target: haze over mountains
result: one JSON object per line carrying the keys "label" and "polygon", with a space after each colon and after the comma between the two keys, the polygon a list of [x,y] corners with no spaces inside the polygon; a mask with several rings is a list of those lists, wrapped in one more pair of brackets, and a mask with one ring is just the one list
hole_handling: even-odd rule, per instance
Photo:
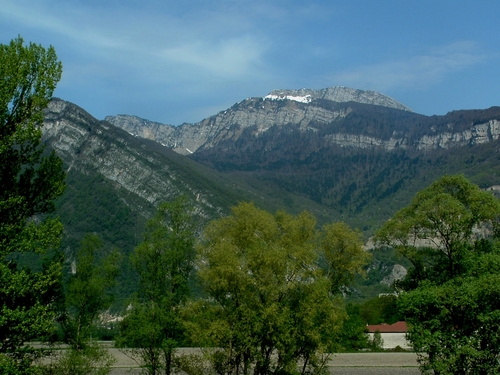
{"label": "haze over mountains", "polygon": [[500,184],[500,106],[487,109],[453,111],[441,116],[421,116],[393,99],[378,93],[341,87],[319,90],[277,90],[261,97],[244,99],[231,107],[197,123],[174,126],[156,123],[130,115],[109,116],[101,122],[74,104],[54,99],[46,112],[44,135],[46,141],[63,159],[68,171],[68,189],[59,204],[59,212],[65,225],[67,247],[73,249],[83,232],[97,232],[108,243],[123,247],[127,253],[140,240],[143,224],[159,203],[185,193],[193,203],[200,224],[230,212],[230,207],[242,200],[253,201],[260,207],[273,211],[281,208],[294,214],[306,209],[315,215],[320,223],[343,220],[370,235],[398,209],[408,204],[414,194],[444,174],[462,173],[483,188],[496,189]]}

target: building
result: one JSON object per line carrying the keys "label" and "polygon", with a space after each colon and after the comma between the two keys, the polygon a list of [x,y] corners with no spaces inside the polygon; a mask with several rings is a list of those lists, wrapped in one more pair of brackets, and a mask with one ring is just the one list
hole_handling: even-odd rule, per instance
{"label": "building", "polygon": [[383,349],[392,349],[398,346],[404,349],[411,349],[410,343],[406,339],[407,328],[407,324],[403,321],[399,321],[391,325],[385,323],[377,325],[367,325],[368,333],[369,331],[370,340],[372,340],[375,332],[379,331],[383,340]]}

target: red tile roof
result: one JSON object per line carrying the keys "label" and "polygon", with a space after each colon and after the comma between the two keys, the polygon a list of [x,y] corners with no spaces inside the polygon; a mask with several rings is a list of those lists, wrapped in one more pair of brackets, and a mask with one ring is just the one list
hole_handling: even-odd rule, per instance
{"label": "red tile roof", "polygon": [[367,325],[368,331],[368,332],[373,333],[377,331],[381,333],[406,333],[407,331],[407,325],[405,321],[400,321],[391,325],[383,323],[384,324],[374,325]]}

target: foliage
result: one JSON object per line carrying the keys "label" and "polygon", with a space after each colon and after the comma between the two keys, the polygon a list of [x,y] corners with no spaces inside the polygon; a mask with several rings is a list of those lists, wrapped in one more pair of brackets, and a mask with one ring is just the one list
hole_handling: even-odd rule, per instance
{"label": "foliage", "polygon": [[[66,182],[68,186],[64,194],[57,201],[57,213],[64,224],[64,232],[61,246],[65,251],[67,257],[73,257],[72,250],[79,247],[81,239],[89,232],[99,236],[105,248],[117,247],[123,257],[120,272],[117,278],[117,284],[114,290],[115,297],[111,310],[120,311],[126,308],[126,303],[137,288],[138,282],[137,274],[133,271],[129,256],[133,250],[144,230],[146,218],[140,213],[132,208],[135,204],[131,199],[130,194],[125,194],[124,189],[119,189],[102,176],[91,172],[84,174],[76,167],[67,172]],[[148,201],[140,202],[142,208],[149,213]],[[65,273],[71,271],[64,268]]]}
{"label": "foliage", "polygon": [[62,225],[57,219],[41,216],[54,210],[54,199],[61,195],[65,186],[61,160],[53,153],[46,154],[41,143],[41,128],[43,112],[61,75],[62,68],[52,47],[47,48],[31,43],[25,47],[22,37],[18,37],[6,45],[0,45],[0,187],[0,306],[0,355],[4,361],[8,357],[12,366],[18,365],[24,371],[29,372],[29,364],[34,352],[22,347],[26,341],[43,337],[51,332],[55,291],[60,278],[60,263],[47,261],[40,272],[18,266],[12,257],[17,254],[45,254],[59,247]]}
{"label": "foliage", "polygon": [[[64,248],[77,249],[81,240],[87,233],[94,233],[100,237],[104,246],[116,246],[122,253],[129,254],[137,243],[137,239],[144,229],[145,219],[130,207],[133,203],[127,195],[100,175],[89,173],[85,174],[76,169],[71,169],[67,174],[66,181],[68,186],[62,197],[57,200],[57,212],[65,226],[65,231],[62,244]],[[144,210],[149,210],[149,207],[144,207]]]}
{"label": "foliage", "polygon": [[419,357],[421,368],[424,373],[446,374],[487,374],[500,372],[499,362],[500,354],[500,306],[499,302],[500,290],[500,251],[489,240],[476,236],[474,231],[494,224],[500,213],[500,202],[489,193],[481,190],[462,176],[445,176],[418,194],[409,206],[398,212],[393,219],[386,223],[378,234],[379,241],[395,246],[416,265],[407,279],[401,286],[408,291],[401,294],[397,305],[409,324],[409,338]]}
{"label": "foliage", "polygon": [[194,268],[194,261],[195,257],[193,223],[189,204],[186,198],[181,196],[174,201],[160,205],[157,213],[147,224],[144,241],[137,247],[132,255],[132,262],[139,273],[140,279],[138,298],[132,305],[121,326],[121,334],[117,345],[132,348],[129,352],[139,356],[148,374],[157,374],[162,370],[167,374],[171,373],[174,365],[173,361],[175,350],[183,340],[183,326],[179,316],[179,310],[186,301],[189,294],[189,281]]}
{"label": "foliage", "polygon": [[64,341],[77,351],[83,349],[87,346],[93,326],[96,322],[98,314],[109,308],[113,299],[111,292],[116,282],[116,278],[119,272],[119,252],[115,249],[108,256],[103,257],[104,250],[100,239],[94,235],[87,235],[82,241],[72,266],[72,272],[67,281],[64,296],[65,300],[64,309],[59,319],[64,332]]}
{"label": "foliage", "polygon": [[74,374],[103,375],[109,373],[112,365],[116,360],[105,348],[92,340],[92,332],[95,326],[98,314],[109,308],[113,300],[112,289],[116,281],[116,277],[119,271],[119,255],[116,249],[106,256],[100,239],[95,235],[87,235],[83,239],[72,263],[72,271],[65,281],[61,293],[58,310],[59,314],[58,319],[64,335],[63,341],[69,345],[68,350],[54,351],[52,360],[47,366],[42,366],[43,374]]}
{"label": "foliage", "polygon": [[321,253],[325,259],[327,272],[327,276],[330,280],[333,294],[339,292],[341,288],[350,284],[356,274],[364,274],[363,266],[367,264],[370,259],[370,254],[361,250],[363,246],[363,241],[362,234],[356,230],[351,230],[344,222],[328,224],[323,226],[322,236],[320,244]]}
{"label": "foliage", "polygon": [[408,281],[412,283],[405,288],[415,287],[420,280],[429,279],[441,283],[462,273],[461,262],[465,252],[469,251],[470,245],[476,237],[473,229],[481,229],[488,225],[491,229],[495,221],[500,214],[500,202],[489,192],[481,191],[478,186],[473,184],[461,175],[443,177],[416,195],[410,205],[397,212],[379,231],[376,236],[379,243],[394,247],[413,263],[413,268]]}
{"label": "foliage", "polygon": [[207,361],[207,356],[208,352],[205,350],[204,352],[198,353],[183,354],[176,356],[176,366],[179,370],[188,375],[216,375],[213,368],[210,365],[210,361]]}
{"label": "foliage", "polygon": [[[61,65],[52,47],[47,49],[31,43],[28,47],[23,45],[23,39],[19,37],[7,45],[0,45],[0,75],[2,82],[0,93],[0,175],[2,187],[0,194],[0,216],[2,220],[0,228],[1,257],[14,251],[23,251],[32,250],[33,243],[42,240],[44,232],[55,231],[59,229],[53,221],[39,224],[27,221],[34,216],[53,211],[54,207],[53,200],[62,194],[64,187],[64,174],[61,167],[61,161],[53,154],[43,156],[43,147],[40,141],[43,112],[61,75]],[[40,243],[40,251],[44,251],[44,246],[50,243]]]}
{"label": "foliage", "polygon": [[374,332],[373,337],[370,341],[370,345],[372,350],[377,351],[383,350],[384,341],[380,332],[378,330]]}
{"label": "foliage", "polygon": [[110,373],[111,367],[116,361],[116,358],[104,347],[94,343],[91,343],[80,349],[70,348],[61,352],[63,353],[55,353],[53,361],[45,365],[40,367],[40,375],[64,375],[68,374],[75,375],[106,375]]}
{"label": "foliage", "polygon": [[360,305],[356,305],[349,302],[346,306],[346,312],[348,317],[345,321],[340,332],[338,334],[338,343],[335,348],[340,351],[357,351],[368,347],[368,335],[366,325],[367,324],[361,316]]}
{"label": "foliage", "polygon": [[360,315],[365,324],[383,324],[381,323],[393,324],[403,319],[397,308],[397,297],[394,295],[382,295],[373,298],[360,305]]}
{"label": "foliage", "polygon": [[[292,374],[297,372],[298,362],[302,362],[300,373],[323,371],[325,353],[335,347],[334,339],[346,317],[341,298],[333,295],[331,291],[338,293],[339,285],[357,271],[364,257],[361,247],[350,250],[353,257],[359,258],[360,262],[348,262],[336,261],[335,248],[328,240],[334,237],[340,244],[342,235],[350,238],[358,236],[342,225],[339,233],[327,226],[324,233],[317,234],[315,218],[305,212],[295,217],[280,211],[274,215],[258,209],[251,203],[243,203],[233,208],[233,215],[212,222],[206,227],[204,240],[200,247],[199,276],[209,299],[193,306],[194,312],[205,314],[206,320],[191,323],[191,332],[201,342],[220,349],[212,353],[212,362],[218,374],[246,374],[253,368],[255,374]],[[338,267],[335,271],[343,274],[342,282],[318,265],[323,248],[330,252],[332,263]]]}
{"label": "foliage", "polygon": [[498,373],[500,369],[499,361],[500,355],[500,254],[498,246],[492,253],[474,254],[474,262],[470,263],[471,268],[467,272],[440,285],[427,281],[422,283],[419,288],[400,297],[399,306],[410,324],[409,338],[420,357],[421,368],[427,373],[432,372],[442,374],[483,374]]}

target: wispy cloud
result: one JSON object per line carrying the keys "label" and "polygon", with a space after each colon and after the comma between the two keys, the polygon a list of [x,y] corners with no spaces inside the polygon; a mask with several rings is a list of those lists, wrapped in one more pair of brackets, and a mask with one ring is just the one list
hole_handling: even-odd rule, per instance
{"label": "wispy cloud", "polygon": [[367,65],[341,72],[330,77],[331,81],[344,85],[370,88],[382,91],[386,91],[394,89],[425,88],[441,82],[449,75],[479,64],[486,59],[486,55],[482,53],[476,44],[470,41],[462,41],[438,48],[434,48],[426,53],[394,61],[389,61],[373,65]]}
{"label": "wispy cloud", "polygon": [[237,38],[233,38],[221,40],[213,44],[208,44],[200,42],[195,42],[174,47],[169,47],[159,52],[159,56],[170,64],[185,64],[195,69],[201,69],[208,73],[229,78],[250,74],[260,66],[262,55],[266,49],[267,40],[259,41],[250,35]]}
{"label": "wispy cloud", "polygon": [[[73,43],[71,48],[84,56],[97,55],[102,62],[114,62],[114,72],[107,69],[98,69],[91,67],[81,70],[112,74],[119,70],[126,71],[129,78],[149,76],[158,73],[156,80],[162,81],[199,78],[204,75],[224,77],[229,80],[253,76],[264,70],[262,57],[270,46],[269,39],[252,26],[254,21],[236,9],[199,9],[187,14],[179,14],[164,8],[156,13],[149,8],[147,12],[138,11],[134,13],[116,4],[112,11],[98,6],[58,5],[57,13],[51,8],[49,2],[41,1],[35,4],[21,0],[7,0],[1,12],[17,21],[35,28],[61,36]],[[73,77],[71,73],[72,67],[67,65],[68,73],[66,79]],[[82,69],[82,62],[78,62],[78,68]]]}

